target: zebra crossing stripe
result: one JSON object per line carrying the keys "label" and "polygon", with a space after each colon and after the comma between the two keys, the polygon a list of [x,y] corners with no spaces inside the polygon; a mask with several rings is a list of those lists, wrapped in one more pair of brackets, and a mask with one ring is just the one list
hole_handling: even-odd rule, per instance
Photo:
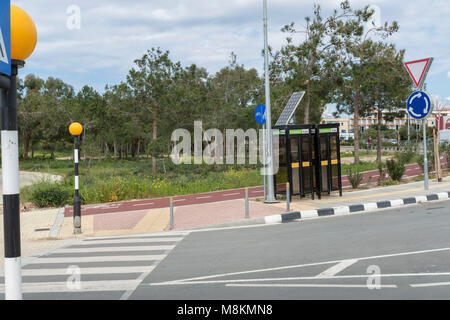
{"label": "zebra crossing stripe", "polygon": [[[80,268],[82,275],[95,275],[120,274],[124,274],[143,273],[143,266],[130,266],[128,267],[107,267],[109,268],[101,267],[86,267]],[[61,268],[57,269],[22,269],[22,276],[28,276],[32,277],[41,276],[57,276],[68,275],[67,268]],[[146,269],[152,271],[157,266],[147,266]],[[4,276],[1,272],[0,276]]]}
{"label": "zebra crossing stripe", "polygon": [[87,246],[109,244],[131,243],[148,243],[169,242],[177,242],[181,241],[184,237],[168,237],[166,238],[163,237],[159,238],[148,238],[126,239],[122,239],[104,240],[86,241],[86,240],[76,244],[78,245],[76,246]]}
{"label": "zebra crossing stripe", "polygon": [[63,257],[51,258],[41,257],[36,259],[34,263],[41,263],[50,264],[65,263],[72,264],[90,262],[106,262],[125,261],[123,260],[130,261],[159,261],[165,258],[167,256],[165,255],[144,255],[126,256],[122,255],[116,256],[104,256],[82,257]]}
{"label": "zebra crossing stripe", "polygon": [[[80,281],[80,287],[78,288],[71,287],[67,282],[44,282],[28,283],[24,283],[22,287],[22,292],[25,293],[71,293],[84,292],[119,291],[124,291],[131,290],[137,286],[141,281],[134,279],[136,280],[125,280],[103,281]],[[4,285],[0,285],[0,291],[4,291]]]}
{"label": "zebra crossing stripe", "polygon": [[157,245],[153,246],[128,246],[120,247],[99,247],[73,248],[59,249],[52,252],[53,253],[89,253],[112,252],[121,252],[144,251],[160,251],[171,250],[175,248],[175,245]]}
{"label": "zebra crossing stripe", "polygon": [[[142,282],[170,252],[187,234],[173,233],[175,234],[165,234],[115,237],[103,238],[92,238],[71,242],[69,246],[52,250],[43,256],[33,257],[32,262],[22,270],[22,276],[28,277],[22,285],[22,292],[26,294],[37,293],[61,293],[102,292],[110,291],[121,292],[121,299],[127,299],[132,295]],[[0,284],[0,292],[5,290],[5,286]],[[82,278],[89,274],[89,278]],[[78,267],[83,265],[87,267]]]}

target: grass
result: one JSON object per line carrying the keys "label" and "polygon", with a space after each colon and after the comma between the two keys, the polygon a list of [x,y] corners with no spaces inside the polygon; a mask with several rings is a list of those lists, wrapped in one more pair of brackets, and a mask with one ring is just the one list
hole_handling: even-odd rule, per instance
{"label": "grass", "polygon": [[[112,202],[137,199],[145,199],[207,192],[246,187],[259,186],[264,183],[257,166],[245,165],[175,165],[168,159],[157,161],[158,173],[152,173],[152,163],[150,159],[130,160],[102,160],[90,159],[80,161],[79,167],[80,177],[80,192],[83,204],[91,204]],[[35,159],[36,160],[20,161],[20,169],[26,171],[35,171],[61,175],[65,179],[61,182],[42,181],[32,186],[21,188],[21,202],[32,202],[41,206],[59,206],[73,203],[74,175],[73,160],[65,160]],[[346,175],[350,167],[353,172],[361,172],[378,170],[378,162],[361,162],[357,165],[349,164],[342,165],[342,174]]]}
{"label": "grass", "polygon": [[[262,185],[263,180],[257,167],[248,166],[226,165],[209,166],[205,165],[184,165],[176,166],[167,160],[158,162],[159,172],[152,174],[152,165],[150,160],[137,161],[133,160],[103,161],[93,160],[81,161],[79,165],[80,179],[80,193],[83,204],[103,203],[137,199],[152,198],[190,194]],[[21,161],[20,170],[38,171],[61,175],[65,178],[60,183],[45,181],[21,189],[21,197],[23,202],[32,202],[42,206],[72,204],[74,184],[73,162],[69,160],[48,160]]]}

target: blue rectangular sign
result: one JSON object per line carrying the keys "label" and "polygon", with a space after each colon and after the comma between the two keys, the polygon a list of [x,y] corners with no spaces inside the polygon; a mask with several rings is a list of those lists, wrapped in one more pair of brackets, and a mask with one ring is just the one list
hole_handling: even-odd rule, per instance
{"label": "blue rectangular sign", "polygon": [[11,49],[10,20],[10,0],[0,0],[0,72],[9,76],[11,75],[11,55],[10,51]]}

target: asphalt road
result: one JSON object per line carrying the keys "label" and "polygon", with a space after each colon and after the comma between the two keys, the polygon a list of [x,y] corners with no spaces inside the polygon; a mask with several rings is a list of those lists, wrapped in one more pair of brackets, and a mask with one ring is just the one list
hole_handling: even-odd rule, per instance
{"label": "asphalt road", "polygon": [[[287,224],[200,232],[155,234],[83,240],[72,243],[67,247],[37,258],[31,263],[24,266],[24,299],[157,299],[222,300],[333,299],[450,299],[450,202],[440,202],[396,209],[348,216],[324,218]],[[79,272],[80,287],[73,283],[76,267]]]}

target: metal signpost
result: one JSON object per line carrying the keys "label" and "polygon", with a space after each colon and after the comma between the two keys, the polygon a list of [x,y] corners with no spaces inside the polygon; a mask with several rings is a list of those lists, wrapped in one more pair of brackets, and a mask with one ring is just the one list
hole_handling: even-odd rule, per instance
{"label": "metal signpost", "polygon": [[415,119],[423,121],[424,168],[424,183],[425,191],[429,189],[428,163],[427,152],[427,143],[426,130],[427,126],[426,117],[431,113],[432,105],[431,100],[427,93],[423,92],[424,83],[434,59],[433,57],[425,59],[403,63],[408,72],[414,84],[418,89],[419,91],[412,93],[407,102],[407,110],[409,115]]}
{"label": "metal signpost", "polygon": [[265,127],[266,129],[266,106],[263,104],[257,106],[255,110],[255,119],[257,123],[262,125],[262,133],[263,131],[262,138],[262,146],[263,162],[263,166],[264,192],[264,199],[266,199],[267,174],[266,173],[266,132]]}
{"label": "metal signpost", "polygon": [[424,151],[424,172],[425,190],[429,190],[428,173],[428,163],[427,152],[426,121],[426,117],[430,114],[432,107],[431,99],[426,92],[420,91],[416,91],[408,97],[407,106],[407,110],[410,116],[417,120],[423,120],[423,129]]}

